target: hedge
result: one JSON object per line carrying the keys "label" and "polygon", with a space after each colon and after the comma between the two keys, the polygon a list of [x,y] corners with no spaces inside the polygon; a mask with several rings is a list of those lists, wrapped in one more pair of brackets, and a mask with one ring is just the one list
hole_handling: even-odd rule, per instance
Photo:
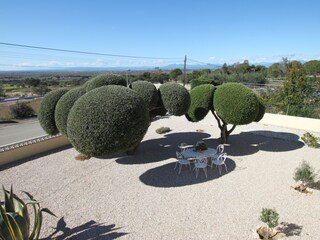
{"label": "hedge", "polygon": [[38,119],[40,123],[41,126],[47,134],[51,135],[55,135],[59,133],[59,131],[56,125],[55,120],[55,109],[56,105],[59,100],[64,94],[68,92],[68,90],[64,89],[60,89],[49,92],[45,95],[41,102],[40,107],[38,113]]}
{"label": "hedge", "polygon": [[70,110],[74,104],[78,99],[79,98],[86,93],[86,89],[82,87],[78,87],[73,89],[72,89],[62,96],[57,103],[55,110],[55,119],[56,125],[60,133],[67,136],[67,121]]}
{"label": "hedge", "polygon": [[134,91],[129,88],[121,86],[112,85],[101,87],[88,92],[77,100],[71,109],[68,117],[67,126],[67,131],[68,137],[73,146],[81,153],[91,156],[101,156],[113,153],[126,151],[136,147],[142,140],[150,124],[149,113],[145,101]]}
{"label": "hedge", "polygon": [[258,99],[256,95],[253,91],[242,84],[238,83],[226,83],[216,88],[214,95],[214,100],[213,102],[215,110],[218,114],[225,122],[229,124],[240,125],[248,124],[255,120],[259,112],[259,103]]}
{"label": "hedge", "polygon": [[152,83],[145,81],[143,81],[139,80],[141,81],[136,81],[131,84],[130,87],[132,89],[137,92],[137,94],[143,98],[145,100],[149,110],[150,110],[156,107],[158,102],[158,92],[156,87]]}
{"label": "hedge", "polygon": [[180,85],[180,84],[170,82],[162,85],[161,85],[159,89],[161,98],[164,106],[167,111],[171,114],[176,116],[180,116],[185,114],[187,112],[190,105],[190,97],[189,93],[186,88]]}
{"label": "hedge", "polygon": [[196,79],[192,79],[191,82],[191,89],[192,89],[198,86],[205,84],[210,84],[214,86],[217,86],[218,85],[215,81],[214,79],[209,79],[200,78]]}
{"label": "hedge", "polygon": [[125,79],[123,76],[112,74],[101,74],[89,80],[85,83],[86,89],[87,92],[99,87],[103,86],[112,85],[116,85],[127,86],[127,84]]}
{"label": "hedge", "polygon": [[208,84],[203,84],[205,85],[200,85],[194,88],[190,91],[191,103],[191,104],[187,113],[186,112],[186,117],[189,121],[196,122],[200,121],[201,120],[208,114],[209,110],[213,110],[213,97],[215,89],[214,85]]}

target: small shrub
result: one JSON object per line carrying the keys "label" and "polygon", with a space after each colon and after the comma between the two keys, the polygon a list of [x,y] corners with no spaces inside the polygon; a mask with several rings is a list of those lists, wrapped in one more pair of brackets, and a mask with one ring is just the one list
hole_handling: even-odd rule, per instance
{"label": "small shrub", "polygon": [[28,104],[23,102],[21,103],[17,102],[17,104],[10,106],[10,110],[13,117],[14,118],[19,119],[23,119],[33,117],[35,115],[34,111]]}
{"label": "small shrub", "polygon": [[199,151],[203,151],[208,149],[208,148],[205,142],[201,141],[197,143],[195,147],[196,150]]}
{"label": "small shrub", "polygon": [[134,91],[129,88],[121,86],[111,85],[97,88],[88,92],[79,98],[74,104],[69,113],[67,123],[67,132],[68,138],[74,147],[81,153],[91,156],[101,156],[114,153],[127,151],[139,145],[145,134],[150,124],[149,113],[145,101]]}
{"label": "small shrub", "polygon": [[86,89],[87,93],[88,92],[96,88],[98,88],[102,86],[112,85],[116,85],[127,86],[127,84],[125,79],[123,76],[112,74],[101,74],[89,80],[85,83]]}
{"label": "small shrub", "polygon": [[305,132],[301,138],[305,144],[306,144],[310,147],[317,148],[319,146],[318,143],[318,138],[315,137],[312,133],[308,132],[306,132],[306,134]]}
{"label": "small shrub", "polygon": [[190,97],[189,93],[186,88],[180,85],[180,84],[169,82],[171,83],[166,83],[162,85],[161,85],[159,89],[164,108],[171,114],[176,116],[180,116],[185,114],[188,110],[190,105]]}
{"label": "small shrub", "polygon": [[45,95],[41,102],[41,103],[38,114],[38,119],[40,123],[41,126],[47,134],[54,135],[59,133],[59,131],[56,125],[55,120],[55,111],[56,105],[59,100],[64,94],[68,92],[68,90],[64,89],[59,89],[50,92]]}
{"label": "small shrub", "polygon": [[86,90],[82,87],[78,87],[70,90],[60,98],[56,105],[54,117],[55,117],[55,121],[57,128],[61,134],[67,136],[67,123],[68,115],[71,109],[74,104],[78,99],[79,98],[86,93]]}
{"label": "small shrub", "polygon": [[213,86],[219,85],[212,79],[206,79],[200,78],[198,79],[192,79],[191,82],[191,89],[192,89],[198,86],[205,84],[209,84]]}
{"label": "small shrub", "polygon": [[279,214],[275,211],[277,210],[273,209],[263,208],[261,212],[260,219],[263,222],[267,224],[269,228],[273,228],[277,226],[278,226]]}
{"label": "small shrub", "polygon": [[156,128],[156,133],[161,134],[163,134],[171,131],[172,130],[168,127],[161,127],[157,129]]}
{"label": "small shrub", "polygon": [[294,173],[294,180],[297,181],[301,181],[302,183],[303,184],[310,183],[314,182],[314,180],[316,176],[315,172],[314,174],[314,169],[305,161],[304,160],[298,168],[297,167]]}

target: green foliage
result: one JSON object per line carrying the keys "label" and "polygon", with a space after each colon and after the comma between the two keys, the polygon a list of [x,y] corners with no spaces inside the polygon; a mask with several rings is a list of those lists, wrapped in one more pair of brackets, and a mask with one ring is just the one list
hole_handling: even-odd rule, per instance
{"label": "green foliage", "polygon": [[305,132],[301,138],[305,144],[306,144],[310,147],[317,148],[318,146],[318,138],[317,138],[312,134],[310,132],[306,132],[306,134]]}
{"label": "green foliage", "polygon": [[220,86],[215,90],[214,99],[214,108],[217,113],[223,120],[225,122],[229,124],[240,125],[248,124],[257,119],[259,112],[259,102],[255,93],[244,85],[237,83],[228,83]]}
{"label": "green foliage", "polygon": [[273,63],[268,69],[268,76],[274,78],[283,78],[285,75],[285,69],[284,65],[283,65],[279,63]]}
{"label": "green foliage", "polygon": [[261,98],[258,94],[257,96],[256,94],[259,106],[259,111],[257,116],[254,121],[257,122],[259,122],[263,117],[265,113],[266,108],[265,105],[264,100],[263,102],[262,96]]}
{"label": "green foliage", "polygon": [[143,138],[150,124],[149,113],[145,101],[134,91],[129,88],[121,86],[112,85],[105,86],[92,90],[79,98],[74,104],[69,113],[67,124],[67,131],[68,137],[73,146],[81,153],[91,156],[101,156],[118,152],[123,152],[131,149],[137,146]]}
{"label": "green foliage", "polygon": [[40,84],[32,88],[32,91],[36,94],[42,96],[51,91],[50,90],[47,86],[48,85]]}
{"label": "green foliage", "polygon": [[59,89],[50,92],[45,95],[41,102],[41,104],[38,113],[38,119],[40,123],[41,126],[47,134],[54,135],[59,133],[59,131],[56,125],[55,120],[55,111],[56,105],[59,100],[68,90],[64,89]]}
{"label": "green foliage", "polygon": [[320,74],[320,61],[318,60],[313,60],[309,61],[303,64],[305,70],[307,74],[313,75],[317,75]]}
{"label": "green foliage", "polygon": [[67,136],[67,123],[68,115],[71,109],[74,104],[78,99],[79,98],[86,93],[86,89],[82,87],[78,87],[70,90],[60,98],[56,105],[54,117],[55,117],[55,120],[56,126],[60,133],[66,136]]}
{"label": "green foliage", "polygon": [[5,91],[1,83],[0,88],[0,97],[5,97]]}
{"label": "green foliage", "polygon": [[187,112],[190,105],[190,97],[189,93],[186,88],[176,83],[166,83],[162,85],[161,85],[159,89],[162,101],[165,108],[169,113],[176,116],[180,116],[185,114]]}
{"label": "green foliage", "polygon": [[150,110],[156,107],[158,102],[159,97],[158,96],[158,91],[154,85],[152,83],[144,81],[135,81],[137,82],[133,82],[130,86],[133,90],[137,92],[137,94],[145,100],[149,110]]}
{"label": "green foliage", "polygon": [[156,128],[156,133],[161,134],[163,134],[171,131],[172,130],[168,127],[161,127],[157,129]]}
{"label": "green foliage", "polygon": [[275,211],[277,210],[273,209],[263,208],[261,212],[260,219],[263,222],[267,224],[269,228],[273,228],[277,226],[278,226],[279,214]]}
{"label": "green foliage", "polygon": [[314,182],[314,180],[316,176],[315,172],[314,174],[314,169],[305,161],[303,161],[298,168],[297,167],[294,173],[294,180],[296,181],[300,181],[304,184],[306,183],[310,183]]}
{"label": "green foliage", "polygon": [[169,76],[171,80],[173,80],[177,81],[177,77],[183,74],[182,70],[178,68],[176,68],[174,69],[169,72]]}
{"label": "green foliage", "polygon": [[169,81],[169,74],[161,71],[155,71],[150,74],[150,82],[153,83],[160,83],[162,84]]}
{"label": "green foliage", "polygon": [[[4,205],[0,204],[0,239],[6,240],[27,239],[31,240],[35,239],[39,239],[43,218],[42,213],[45,212],[53,216],[55,216],[49,209],[40,207],[40,203],[34,199],[32,195],[27,192],[24,192],[29,199],[26,203],[14,194],[11,187],[10,193],[3,186],[4,198]],[[27,205],[31,205],[33,210],[33,214],[29,213]],[[30,220],[31,215],[34,219],[34,223],[32,227]],[[31,226],[32,228],[30,233]]]}
{"label": "green foliage", "polygon": [[157,91],[158,93],[158,101],[156,107],[151,110],[150,111],[150,117],[151,119],[157,116],[162,116],[166,115],[167,111],[164,106],[163,103],[160,92],[159,88]]}
{"label": "green foliage", "polygon": [[186,117],[189,121],[196,122],[200,121],[201,120],[208,114],[209,110],[213,110],[213,99],[215,88],[213,85],[209,84],[203,84],[205,85],[200,85],[194,88],[190,91],[191,103],[187,113],[186,112]]}
{"label": "green foliage", "polygon": [[126,80],[123,75],[107,74],[101,74],[91,79],[85,83],[86,89],[87,92],[99,87],[109,85],[116,85],[127,86]]}
{"label": "green foliage", "polygon": [[201,141],[197,143],[195,147],[196,151],[203,151],[208,149],[208,148],[205,142]]}
{"label": "green foliage", "polygon": [[10,106],[10,110],[13,117],[14,118],[19,119],[23,119],[33,117],[35,115],[34,111],[27,103],[23,102],[22,103],[18,102],[14,105]]}
{"label": "green foliage", "polygon": [[197,78],[199,79],[192,79],[191,82],[191,89],[192,89],[198,86],[205,84],[207,85],[208,84],[212,84],[210,85],[216,86],[217,84],[213,78],[211,79]]}

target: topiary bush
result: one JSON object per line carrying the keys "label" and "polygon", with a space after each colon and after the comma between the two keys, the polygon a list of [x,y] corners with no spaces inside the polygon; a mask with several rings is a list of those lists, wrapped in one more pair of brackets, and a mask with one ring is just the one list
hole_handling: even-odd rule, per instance
{"label": "topiary bush", "polygon": [[55,112],[55,121],[58,131],[67,137],[67,121],[70,110],[74,104],[78,99],[79,98],[86,93],[86,89],[82,87],[78,87],[73,89],[72,89],[62,96],[59,100],[56,105]]}
{"label": "topiary bush", "polygon": [[125,79],[123,76],[112,74],[101,74],[89,80],[85,83],[86,89],[87,92],[99,87],[109,85],[116,85],[127,86],[127,84]]}
{"label": "topiary bush", "polygon": [[160,86],[159,90],[160,94],[163,104],[164,108],[171,114],[176,116],[180,116],[185,114],[188,110],[191,102],[189,93],[186,88],[176,83],[169,82],[171,83],[166,83]]}
{"label": "topiary bush", "polygon": [[239,125],[249,124],[256,119],[259,113],[259,102],[256,95],[253,91],[242,84],[238,83],[227,83],[218,87],[215,92],[214,97],[214,109],[222,119],[226,122],[230,124]]}
{"label": "topiary bush", "polygon": [[38,119],[40,123],[41,126],[47,134],[54,135],[58,134],[59,132],[55,122],[55,109],[56,105],[59,100],[68,90],[64,89],[60,89],[49,92],[45,95],[41,102],[41,104],[38,113]]}
{"label": "topiary bush", "polygon": [[146,102],[149,110],[151,110],[157,106],[158,100],[159,99],[158,95],[158,91],[156,87],[152,83],[145,81],[134,81],[130,86],[130,88],[137,92],[137,94],[143,98]]}
{"label": "topiary bush", "polygon": [[259,122],[263,117],[265,113],[265,109],[266,109],[263,99],[258,95],[256,95],[258,101],[259,107],[259,111],[254,121],[255,122]]}
{"label": "topiary bush", "polygon": [[209,84],[203,84],[205,85],[200,85],[194,88],[190,91],[191,103],[191,104],[187,113],[186,112],[186,117],[189,121],[196,122],[200,121],[201,120],[208,114],[209,110],[213,110],[213,99],[215,88],[213,85]]}
{"label": "topiary bush", "polygon": [[197,79],[192,79],[191,82],[191,89],[192,89],[198,86],[205,84],[211,84],[209,85],[217,86],[218,84],[212,79],[207,79],[199,78]]}
{"label": "topiary bush", "polygon": [[135,148],[142,140],[150,124],[149,113],[145,101],[134,91],[129,88],[121,86],[112,85],[105,86],[92,90],[79,98],[74,104],[69,113],[67,124],[67,134],[70,141],[75,148],[81,153],[91,156],[101,156],[122,151],[126,151]]}
{"label": "topiary bush", "polygon": [[23,119],[33,117],[35,114],[33,109],[27,103],[23,102],[21,103],[17,102],[17,104],[10,106],[10,111],[13,117],[14,118],[19,119]]}

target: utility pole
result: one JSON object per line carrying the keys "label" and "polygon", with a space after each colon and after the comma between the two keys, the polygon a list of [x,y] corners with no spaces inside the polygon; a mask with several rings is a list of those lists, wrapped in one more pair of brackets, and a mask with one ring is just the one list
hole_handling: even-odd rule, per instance
{"label": "utility pole", "polygon": [[183,86],[185,86],[186,82],[186,67],[187,55],[185,55],[184,64],[184,79]]}

